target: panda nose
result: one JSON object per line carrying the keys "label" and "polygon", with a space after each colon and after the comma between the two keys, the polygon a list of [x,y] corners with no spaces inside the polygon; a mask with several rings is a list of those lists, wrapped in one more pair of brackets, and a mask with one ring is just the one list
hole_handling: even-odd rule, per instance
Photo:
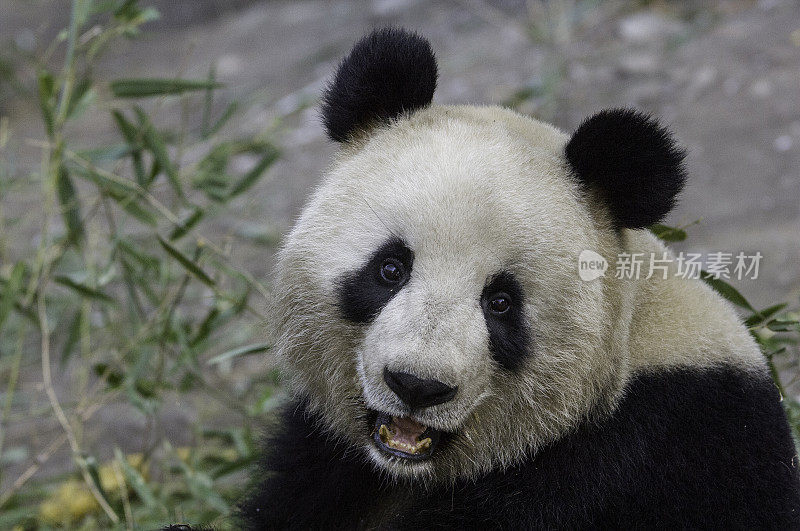
{"label": "panda nose", "polygon": [[421,379],[411,374],[403,372],[394,372],[385,367],[383,374],[385,382],[397,395],[401,400],[411,408],[415,409],[437,405],[447,402],[453,399],[459,387],[452,387],[433,379]]}

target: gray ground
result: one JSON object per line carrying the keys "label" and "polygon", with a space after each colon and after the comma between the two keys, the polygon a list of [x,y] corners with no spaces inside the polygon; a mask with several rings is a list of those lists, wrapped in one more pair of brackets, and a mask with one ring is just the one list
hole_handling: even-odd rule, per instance
{"label": "gray ground", "polygon": [[[328,2],[160,1],[164,16],[143,38],[126,44],[106,57],[97,74],[102,80],[122,76],[204,76],[212,62],[227,86],[222,99],[248,99],[253,103],[233,129],[251,134],[280,118],[283,156],[266,180],[237,203],[234,214],[212,230],[227,232],[254,226],[285,232],[336,148],[326,141],[314,107],[293,112],[318,94],[337,62],[357,37],[376,25],[395,24],[414,28],[431,39],[440,63],[440,87],[434,100],[441,103],[517,103],[519,109],[571,130],[591,112],[610,106],[635,106],[662,116],[688,148],[691,179],[680,204],[668,222],[682,225],[703,217],[702,223],[690,228],[690,239],[682,248],[701,251],[760,251],[764,256],[759,278],[737,284],[743,293],[759,306],[800,296],[800,75],[800,8],[793,0],[731,1],[713,4],[688,2],[658,3],[645,10],[624,2],[550,2],[548,8],[537,2],[382,0]],[[67,3],[2,0],[0,4],[0,41],[14,40],[21,47],[35,47],[66,23]],[[41,137],[34,120],[35,102],[20,98],[0,102],[0,111],[9,114],[16,137]],[[260,248],[236,248],[234,258],[257,277],[268,278],[272,259]],[[113,128],[104,113],[85,117],[78,126],[87,143],[111,136]],[[39,163],[37,149],[20,145],[15,163],[21,172]],[[126,417],[110,407],[99,420],[117,423],[120,438],[141,427],[118,420]],[[19,196],[8,209],[35,208],[34,200]],[[21,226],[20,235],[35,234],[36,226]],[[167,106],[163,114],[178,110]]]}

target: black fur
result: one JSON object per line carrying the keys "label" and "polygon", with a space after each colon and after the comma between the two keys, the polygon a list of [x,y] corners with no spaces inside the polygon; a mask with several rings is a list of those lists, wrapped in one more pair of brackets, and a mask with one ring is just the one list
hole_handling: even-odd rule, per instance
{"label": "black fur", "polygon": [[683,161],[686,152],[677,145],[670,132],[650,116],[631,109],[616,109],[602,111],[584,121],[571,138],[565,148],[566,157],[579,179],[590,187],[599,190],[605,198],[619,228],[642,228],[662,220],[675,204],[676,197],[683,187],[686,177]]}
{"label": "black fur", "polygon": [[[599,424],[587,424],[524,463],[504,471],[496,471],[475,481],[463,481],[425,491],[420,486],[385,482],[358,450],[336,445],[300,407],[287,412],[284,431],[270,445],[261,477],[265,478],[240,512],[248,529],[306,529],[375,527],[382,528],[504,528],[508,529],[555,528],[719,528],[800,529],[800,491],[794,445],[776,389],[768,377],[759,378],[733,367],[704,370],[683,369],[640,376],[631,382],[616,414]],[[388,501],[399,502],[390,509],[381,506]],[[513,422],[513,419],[485,419],[494,422]]]}
{"label": "black fur", "polygon": [[437,64],[429,42],[415,33],[397,28],[382,28],[374,31],[360,40],[341,63],[334,78],[323,95],[322,116],[329,137],[336,142],[347,142],[356,133],[380,123],[387,123],[401,115],[429,105],[435,91],[437,79]]}
{"label": "black fur", "polygon": [[[487,327],[489,332],[490,350],[501,367],[511,371],[515,371],[521,368],[530,348],[530,332],[523,309],[524,303],[524,295],[521,286],[512,273],[505,271],[493,277],[484,288],[482,296],[482,306]],[[505,313],[498,315],[491,313],[488,308],[488,303],[492,296],[501,292],[511,297],[511,306]]]}
{"label": "black fur", "polygon": [[[309,416],[304,403],[289,405],[284,414],[282,429],[266,445],[267,453],[261,465],[260,478],[252,494],[240,507],[239,513],[245,528],[250,530],[273,529],[340,529],[361,527],[369,514],[373,513],[385,486],[379,475],[361,454],[361,450],[349,448],[328,436],[319,423],[319,419]],[[369,424],[364,423],[365,432],[370,429]]]}
{"label": "black fur", "polygon": [[[339,307],[345,317],[349,320],[356,323],[366,323],[372,320],[389,301],[407,282],[411,272],[414,256],[413,251],[407,247],[403,241],[397,238],[392,238],[380,247],[364,265],[359,270],[346,275],[339,285]],[[405,271],[403,280],[397,283],[389,284],[381,277],[380,270],[382,263],[388,259],[394,259],[401,263]]]}

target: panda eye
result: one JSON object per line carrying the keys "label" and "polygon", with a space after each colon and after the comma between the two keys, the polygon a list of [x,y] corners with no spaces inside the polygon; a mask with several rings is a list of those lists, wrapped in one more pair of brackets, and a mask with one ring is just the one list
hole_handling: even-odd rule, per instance
{"label": "panda eye", "polygon": [[402,263],[395,259],[387,259],[382,262],[380,269],[380,277],[386,282],[390,284],[395,284],[403,280],[405,273],[405,269]]}
{"label": "panda eye", "polygon": [[511,305],[511,299],[507,294],[503,293],[498,293],[489,300],[487,305],[489,310],[494,314],[498,314],[498,315],[506,313],[510,309]]}

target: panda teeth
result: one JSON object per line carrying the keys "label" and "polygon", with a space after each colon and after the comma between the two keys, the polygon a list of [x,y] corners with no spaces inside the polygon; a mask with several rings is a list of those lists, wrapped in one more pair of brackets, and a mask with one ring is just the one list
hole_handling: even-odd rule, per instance
{"label": "panda teeth", "polygon": [[391,433],[387,427],[387,426],[382,424],[379,429],[379,435],[383,443],[388,443],[388,442],[391,437]]}
{"label": "panda teeth", "polygon": [[382,424],[379,429],[379,434],[381,441],[389,447],[403,451],[410,454],[416,454],[420,452],[428,450],[432,444],[432,440],[429,436],[413,445],[412,445],[399,441],[393,440],[393,434],[385,424]]}
{"label": "panda teeth", "polygon": [[416,451],[422,451],[426,450],[430,448],[432,444],[432,440],[429,436],[428,438],[426,438],[421,441],[419,441],[416,447]]}

